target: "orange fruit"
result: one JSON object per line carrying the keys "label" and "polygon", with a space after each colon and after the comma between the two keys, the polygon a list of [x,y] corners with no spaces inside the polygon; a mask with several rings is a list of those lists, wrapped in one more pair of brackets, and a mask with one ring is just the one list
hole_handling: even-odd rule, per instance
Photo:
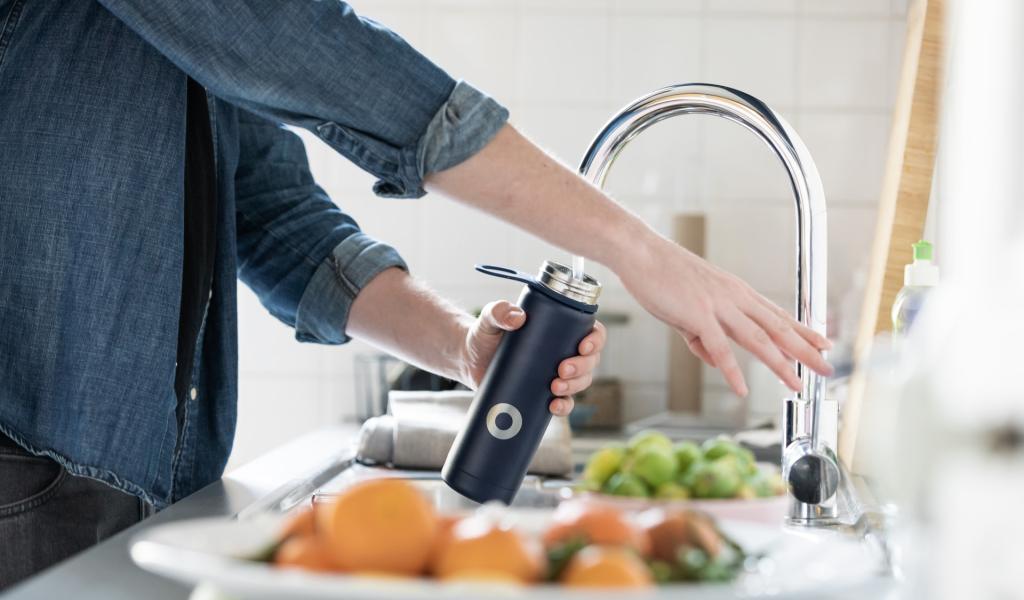
{"label": "orange fruit", "polygon": [[653,558],[670,562],[675,562],[678,548],[690,544],[689,527],[689,516],[687,511],[667,511],[659,509],[651,509],[641,514],[638,519],[641,525],[646,531],[651,541]]}
{"label": "orange fruit", "polygon": [[320,532],[326,538],[336,564],[346,571],[378,572],[411,575],[418,575],[425,571],[438,527],[438,517],[433,507],[417,489],[407,482],[392,477],[362,481],[343,491],[332,504],[323,505],[318,511],[318,524]]}
{"label": "orange fruit", "polygon": [[274,564],[279,567],[286,568],[297,568],[317,572],[330,572],[339,570],[332,560],[332,555],[324,540],[314,536],[292,536],[285,540],[274,555]]}
{"label": "orange fruit", "polygon": [[487,570],[461,570],[445,578],[445,582],[469,582],[496,583],[518,585],[522,585],[523,581],[511,573],[501,571]]}
{"label": "orange fruit", "polygon": [[432,561],[436,561],[437,557],[441,555],[443,549],[451,539],[455,525],[460,521],[462,517],[450,515],[439,515],[437,529],[430,554]]}
{"label": "orange fruit", "polygon": [[707,515],[700,513],[691,513],[688,525],[688,533],[693,544],[702,549],[712,558],[718,557],[726,543],[722,535],[717,529],[712,519]]}
{"label": "orange fruit", "polygon": [[652,556],[657,559],[672,562],[676,560],[678,549],[683,546],[699,547],[713,557],[718,556],[725,542],[709,516],[699,512],[682,509],[671,510],[665,509],[650,509],[639,516],[638,521],[648,534],[652,544]]}
{"label": "orange fruit", "polygon": [[375,571],[357,571],[348,573],[347,574],[355,577],[359,577],[371,579],[396,580],[404,580],[409,579],[409,575],[395,573]]}
{"label": "orange fruit", "polygon": [[573,556],[562,575],[561,581],[564,585],[573,587],[638,588],[653,586],[653,577],[645,564],[633,551],[621,547],[599,546],[587,546]]}
{"label": "orange fruit", "polygon": [[543,537],[544,544],[549,548],[578,538],[589,544],[630,547],[642,555],[647,555],[650,549],[650,539],[642,529],[630,521],[622,511],[615,507],[606,504],[575,501],[563,503],[557,508]]}
{"label": "orange fruit", "polygon": [[313,508],[304,508],[289,518],[285,523],[281,530],[280,538],[284,540],[291,537],[302,536],[313,536],[315,533],[315,514]]}
{"label": "orange fruit", "polygon": [[524,583],[535,581],[540,577],[543,565],[539,546],[533,543],[512,527],[499,524],[484,516],[476,516],[461,520],[453,527],[450,538],[443,546],[434,562],[434,574],[441,579],[459,579],[516,581]]}

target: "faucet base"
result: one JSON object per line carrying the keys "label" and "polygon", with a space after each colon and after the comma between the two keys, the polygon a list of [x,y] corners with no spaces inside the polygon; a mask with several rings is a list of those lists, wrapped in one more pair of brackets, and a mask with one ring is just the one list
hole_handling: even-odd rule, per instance
{"label": "faucet base", "polygon": [[861,494],[865,492],[855,484],[860,479],[851,476],[841,461],[838,465],[840,475],[838,488],[833,496],[826,502],[819,504],[810,504],[791,498],[788,514],[785,519],[785,525],[797,528],[815,528],[840,529],[856,524],[863,514],[871,508],[866,506]]}
{"label": "faucet base", "polygon": [[810,504],[802,502],[792,498],[789,509],[789,513],[786,519],[786,523],[790,525],[807,526],[814,527],[831,525],[839,522],[839,514],[834,502],[830,505]]}

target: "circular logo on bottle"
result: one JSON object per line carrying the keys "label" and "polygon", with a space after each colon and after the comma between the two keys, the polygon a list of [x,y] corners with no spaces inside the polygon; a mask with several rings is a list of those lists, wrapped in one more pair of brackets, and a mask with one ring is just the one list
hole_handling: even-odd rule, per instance
{"label": "circular logo on bottle", "polygon": [[[487,414],[486,421],[488,432],[497,439],[502,440],[510,439],[516,436],[520,431],[522,424],[522,416],[519,410],[510,404],[506,403],[498,403],[491,407]],[[506,416],[500,424],[498,419],[503,416]]]}

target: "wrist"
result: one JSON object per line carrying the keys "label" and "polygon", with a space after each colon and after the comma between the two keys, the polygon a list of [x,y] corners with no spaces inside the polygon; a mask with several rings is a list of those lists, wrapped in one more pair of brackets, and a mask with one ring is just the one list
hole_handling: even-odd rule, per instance
{"label": "wrist", "polygon": [[659,246],[665,242],[664,238],[636,216],[630,213],[625,220],[610,224],[608,233],[602,246],[604,250],[601,256],[595,257],[597,261],[603,264],[621,277],[628,271],[642,268],[651,263],[652,257],[657,256]]}
{"label": "wrist", "polygon": [[472,360],[469,342],[472,329],[476,320],[466,312],[457,315],[452,325],[451,343],[448,364],[449,368],[445,374],[448,378],[459,382],[471,388],[473,388],[471,370]]}

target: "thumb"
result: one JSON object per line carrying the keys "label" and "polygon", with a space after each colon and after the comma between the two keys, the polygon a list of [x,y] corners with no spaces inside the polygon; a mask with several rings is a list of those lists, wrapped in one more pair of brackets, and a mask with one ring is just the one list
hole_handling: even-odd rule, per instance
{"label": "thumb", "polygon": [[489,303],[481,312],[479,326],[481,333],[495,335],[505,331],[510,331],[520,328],[525,322],[526,315],[523,310],[507,301],[502,300]]}

